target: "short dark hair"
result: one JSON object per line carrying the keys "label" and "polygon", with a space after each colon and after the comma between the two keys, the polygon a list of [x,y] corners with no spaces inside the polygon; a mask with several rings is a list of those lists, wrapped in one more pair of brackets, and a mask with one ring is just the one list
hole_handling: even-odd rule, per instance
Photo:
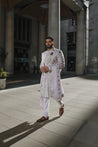
{"label": "short dark hair", "polygon": [[46,38],[45,36],[45,41],[47,39],[51,39],[53,41],[54,40],[51,36],[47,36]]}

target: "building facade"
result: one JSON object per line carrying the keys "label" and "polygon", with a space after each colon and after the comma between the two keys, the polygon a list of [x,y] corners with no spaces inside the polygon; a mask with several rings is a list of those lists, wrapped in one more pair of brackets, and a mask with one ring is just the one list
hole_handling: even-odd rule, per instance
{"label": "building facade", "polygon": [[86,69],[86,57],[85,59],[86,53],[86,6],[82,0],[72,1],[74,0],[65,1],[67,0],[47,0],[43,1],[39,0],[13,0],[13,4],[8,0],[9,4],[1,0],[0,3],[0,57],[1,55],[0,62],[0,66],[5,66],[5,70],[6,70],[11,74],[13,74],[19,72],[38,72],[38,70],[40,62],[40,58],[41,52],[45,50],[45,38],[48,34],[49,35],[53,37],[55,41],[55,47],[59,49],[60,47],[63,51],[65,56],[66,62],[66,66],[63,72],[72,71],[74,71],[77,75],[81,75],[85,73]]}
{"label": "building facade", "polygon": [[98,1],[96,0],[90,0],[89,3],[90,1],[89,8],[89,46],[88,61],[88,72],[91,73],[97,73],[98,75]]}

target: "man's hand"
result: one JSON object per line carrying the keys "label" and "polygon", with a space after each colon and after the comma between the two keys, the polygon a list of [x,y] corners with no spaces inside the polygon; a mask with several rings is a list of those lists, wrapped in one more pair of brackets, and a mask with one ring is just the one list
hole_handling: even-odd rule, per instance
{"label": "man's hand", "polygon": [[43,66],[42,68],[41,66],[41,71],[47,73],[49,71],[49,67],[47,66]]}

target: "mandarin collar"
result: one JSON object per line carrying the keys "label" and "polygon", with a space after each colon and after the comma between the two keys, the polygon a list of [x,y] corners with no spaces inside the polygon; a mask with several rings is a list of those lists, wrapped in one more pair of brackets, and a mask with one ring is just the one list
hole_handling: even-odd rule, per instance
{"label": "mandarin collar", "polygon": [[53,47],[53,48],[49,50],[49,49],[46,51],[54,51],[55,49],[54,48],[56,47]]}

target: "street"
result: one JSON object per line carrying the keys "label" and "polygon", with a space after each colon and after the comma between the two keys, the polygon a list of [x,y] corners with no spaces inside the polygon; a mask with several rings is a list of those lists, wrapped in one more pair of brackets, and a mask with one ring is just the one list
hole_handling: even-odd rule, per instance
{"label": "street", "polygon": [[50,119],[47,121],[41,123],[37,123],[36,120],[42,116],[42,112],[39,105],[40,99],[40,84],[31,85],[3,90],[0,91],[0,147],[56,147],[98,147],[98,77],[94,79],[95,78],[89,78],[89,76],[84,76],[80,77],[74,77],[70,78],[62,79],[62,83],[64,88],[65,95],[63,99],[64,100],[65,110],[63,117],[59,117],[59,107],[57,102],[51,98],[50,103]]}

